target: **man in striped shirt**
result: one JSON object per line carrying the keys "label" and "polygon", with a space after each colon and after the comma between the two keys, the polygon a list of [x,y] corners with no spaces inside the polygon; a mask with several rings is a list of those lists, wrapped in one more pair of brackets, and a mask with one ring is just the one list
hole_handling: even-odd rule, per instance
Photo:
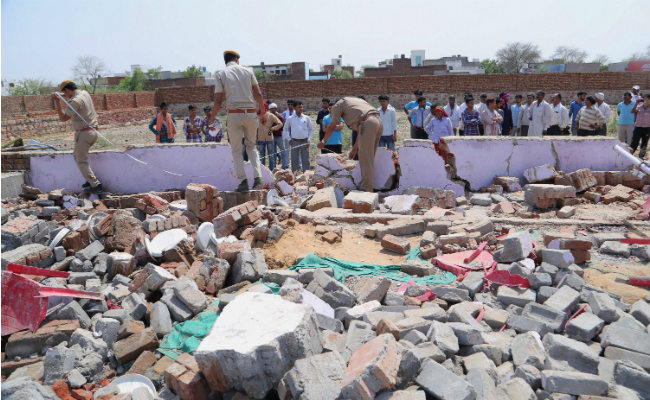
{"label": "man in striped shirt", "polygon": [[585,101],[585,106],[581,108],[576,117],[576,123],[578,127],[578,136],[592,136],[596,134],[595,130],[606,122],[601,112],[596,105],[596,100],[593,96],[588,96]]}

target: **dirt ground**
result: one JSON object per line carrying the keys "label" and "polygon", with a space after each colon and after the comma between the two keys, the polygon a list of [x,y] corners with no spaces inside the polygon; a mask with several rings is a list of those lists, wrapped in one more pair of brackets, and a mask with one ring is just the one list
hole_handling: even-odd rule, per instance
{"label": "dirt ground", "polygon": [[[406,257],[387,251],[381,247],[380,241],[368,238],[357,232],[347,229],[343,229],[343,241],[334,244],[330,244],[320,239],[320,235],[316,235],[312,225],[305,224],[296,226],[287,230],[278,242],[268,245],[264,249],[267,265],[272,269],[279,269],[288,268],[296,264],[296,259],[312,253],[322,257],[327,256],[349,261],[386,265],[400,265]],[[410,242],[412,248],[419,245],[420,235],[413,235],[407,238]]]}
{"label": "dirt ground", "polygon": [[650,295],[650,289],[635,286],[627,284],[627,276],[650,276],[650,265],[626,263],[593,263],[593,267],[600,268],[611,272],[604,272],[591,268],[584,269],[584,278],[588,283],[598,287],[620,295],[625,303],[631,304]]}

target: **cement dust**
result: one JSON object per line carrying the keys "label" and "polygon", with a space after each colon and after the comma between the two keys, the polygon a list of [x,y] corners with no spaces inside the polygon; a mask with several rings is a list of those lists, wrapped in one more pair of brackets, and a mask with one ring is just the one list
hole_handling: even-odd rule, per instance
{"label": "cement dust", "polygon": [[650,265],[636,264],[631,263],[627,264],[621,263],[617,264],[601,263],[594,263],[593,266],[599,268],[609,271],[621,272],[620,273],[608,272],[604,272],[591,268],[584,269],[584,274],[583,278],[590,284],[622,296],[622,301],[626,303],[631,304],[650,295],[650,289],[635,286],[627,284],[627,276],[622,274],[637,276],[646,276],[650,275]]}
{"label": "cement dust", "polygon": [[[320,235],[316,235],[312,225],[303,224],[287,229],[279,241],[268,244],[264,247],[267,266],[271,269],[285,269],[295,265],[297,257],[303,257],[309,253],[313,253],[321,257],[333,257],[344,260],[384,265],[402,264],[406,256],[393,253],[382,248],[379,240],[367,238],[356,232],[344,229],[342,241],[334,244],[330,244],[320,239]],[[420,234],[407,238],[411,243],[411,249],[419,245]]]}

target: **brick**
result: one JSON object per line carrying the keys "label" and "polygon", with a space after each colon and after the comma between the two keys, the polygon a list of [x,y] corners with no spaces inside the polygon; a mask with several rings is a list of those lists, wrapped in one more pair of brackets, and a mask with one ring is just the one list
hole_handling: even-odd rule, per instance
{"label": "brick", "polygon": [[392,235],[387,235],[382,238],[381,246],[386,249],[399,254],[407,254],[410,249],[410,244],[408,240]]}
{"label": "brick", "polygon": [[348,366],[341,382],[342,388],[341,394],[343,398],[354,399],[361,399],[372,398],[382,389],[391,388],[395,385],[401,357],[398,343],[391,334],[383,334],[363,344],[355,350],[350,359]]}
{"label": "brick", "polygon": [[355,191],[351,191],[344,197],[344,201],[343,208],[348,209],[352,209],[354,213],[370,213],[378,208],[378,193],[363,192]]}
{"label": "brick", "polygon": [[153,366],[156,363],[157,359],[154,353],[150,351],[144,351],[139,355],[131,366],[128,372],[135,374],[144,374],[146,370]]}
{"label": "brick", "polygon": [[140,353],[146,350],[152,350],[158,347],[158,340],[155,332],[152,328],[147,328],[124,339],[120,340],[114,344],[114,351],[116,359],[121,363],[124,363],[132,360],[138,357]]}
{"label": "brick", "polygon": [[79,320],[56,320],[43,324],[36,332],[26,331],[19,331],[9,336],[5,349],[6,357],[11,358],[18,356],[27,357],[34,353],[39,352],[45,346],[55,346],[64,341],[69,341],[70,337],[74,331],[80,328]]}

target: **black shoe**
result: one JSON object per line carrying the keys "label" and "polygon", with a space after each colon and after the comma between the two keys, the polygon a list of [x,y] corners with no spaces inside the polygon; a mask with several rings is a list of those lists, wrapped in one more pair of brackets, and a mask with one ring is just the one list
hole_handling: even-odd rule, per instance
{"label": "black shoe", "polygon": [[258,177],[254,179],[253,188],[253,190],[259,190],[263,188],[263,183],[261,178],[259,177]]}
{"label": "black shoe", "polygon": [[83,185],[82,183],[82,188],[90,188],[90,186],[91,186],[89,182],[86,181]]}
{"label": "black shoe", "polygon": [[85,188],[84,191],[84,192],[92,194],[96,194],[103,193],[103,188],[101,183],[94,187]]}
{"label": "black shoe", "polygon": [[235,190],[237,192],[248,192],[249,190],[247,179],[243,179],[245,180],[242,180]]}

